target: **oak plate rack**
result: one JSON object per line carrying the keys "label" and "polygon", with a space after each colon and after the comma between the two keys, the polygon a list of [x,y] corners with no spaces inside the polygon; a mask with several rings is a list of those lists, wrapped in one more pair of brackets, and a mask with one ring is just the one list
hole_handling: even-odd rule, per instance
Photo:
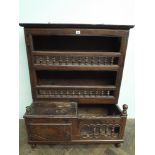
{"label": "oak plate rack", "polygon": [[30,106],[26,107],[26,112],[24,116],[28,138],[28,142],[33,148],[38,144],[77,144],[106,143],[112,143],[118,146],[123,142],[123,138],[127,116],[128,105],[123,105],[123,111],[117,105],[118,101],[122,77],[125,58],[129,32],[130,28],[135,27],[132,25],[103,25],[81,24],[46,24],[20,23],[20,26],[24,27],[26,45],[30,76],[31,87],[33,102]]}

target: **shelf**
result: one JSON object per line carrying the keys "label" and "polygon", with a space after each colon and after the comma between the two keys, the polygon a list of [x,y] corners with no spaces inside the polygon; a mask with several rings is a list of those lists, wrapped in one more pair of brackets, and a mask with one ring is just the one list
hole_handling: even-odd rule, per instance
{"label": "shelf", "polygon": [[115,85],[116,76],[117,72],[103,71],[102,72],[96,71],[87,71],[89,72],[77,71],[74,72],[70,71],[38,71],[36,72],[37,78],[37,87],[36,85],[37,91],[36,89],[37,98],[109,98],[114,97],[114,93],[116,88]]}
{"label": "shelf", "polygon": [[114,90],[116,89],[116,86],[112,85],[103,86],[93,85],[94,86],[80,85],[82,86],[76,85],[70,86],[64,85],[66,86],[62,85],[53,85],[55,86],[51,85],[36,85],[36,88],[39,89],[39,88],[52,89],[56,88],[57,89],[61,88],[62,89],[68,89],[66,88],[75,89],[73,88],[77,89],[75,88],[79,89],[77,88],[81,89],[79,88],[84,89],[104,89],[107,90],[105,89]]}
{"label": "shelf", "polygon": [[96,65],[92,66],[91,65],[89,66],[81,66],[83,65],[79,66],[55,66],[39,65],[34,65],[34,68],[36,71],[43,70],[56,71],[54,70],[63,71],[61,70],[68,71],[117,71],[119,70],[119,66],[118,65],[108,66],[96,66],[98,65],[94,66]]}
{"label": "shelf", "polygon": [[94,86],[106,85],[110,85],[111,83],[111,79],[107,79],[105,80],[101,79],[97,79],[97,80],[92,78],[84,79],[80,80],[82,79],[59,79],[55,78],[57,79],[42,79],[38,80],[38,85],[56,85],[69,86],[73,86],[77,85],[80,86],[87,85],[92,86],[96,85]]}
{"label": "shelf", "polygon": [[102,72],[94,71],[86,71],[88,72],[78,71],[73,72],[71,71],[37,71],[36,73],[38,82],[36,83],[39,85],[49,85],[54,86],[58,85],[63,86],[100,86],[115,85],[116,75],[117,73],[113,71],[100,71]]}
{"label": "shelf", "polygon": [[57,50],[46,51],[38,50],[39,51],[33,50],[32,53],[33,56],[38,55],[38,56],[43,55],[47,55],[51,56],[55,55],[60,56],[64,55],[67,56],[74,56],[72,55],[76,56],[74,55],[79,56],[115,56],[117,57],[121,56],[121,53],[117,52],[109,51],[103,51],[101,52],[100,50],[100,52],[96,50],[94,50],[90,52],[86,50],[79,50],[73,51],[69,50],[65,51]]}
{"label": "shelf", "polygon": [[75,70],[73,71],[80,70],[118,70],[119,68],[119,61],[121,54],[116,52],[94,52],[90,53],[83,51],[85,52],[75,52],[75,53],[70,51],[64,52],[58,52],[54,51],[54,52],[49,51],[44,53],[43,51],[34,52],[33,50],[33,64],[35,69],[38,70]]}
{"label": "shelf", "polygon": [[61,51],[69,51],[67,50],[76,51],[74,52],[84,50],[90,52],[94,51],[95,50],[99,52],[107,51],[119,52],[120,50],[121,41],[121,37],[100,36],[63,36],[37,35],[32,35],[33,46],[33,50],[36,51],[40,50],[43,51],[50,51],[54,50]]}

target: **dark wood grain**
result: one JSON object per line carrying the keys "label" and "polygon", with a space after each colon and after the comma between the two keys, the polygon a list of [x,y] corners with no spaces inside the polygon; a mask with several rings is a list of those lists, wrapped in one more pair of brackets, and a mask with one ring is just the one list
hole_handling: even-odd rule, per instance
{"label": "dark wood grain", "polygon": [[35,144],[74,144],[78,143],[82,144],[101,143],[115,143],[117,148],[123,140],[127,115],[127,105],[124,105],[122,110],[117,106],[122,78],[129,33],[129,29],[135,27],[131,25],[101,25],[79,24],[42,24],[22,23],[19,25],[24,27],[27,52],[29,67],[31,86],[33,101],[32,105],[26,108],[26,112],[24,116],[25,120],[28,137],[28,143],[35,147]]}
{"label": "dark wood grain", "polygon": [[56,24],[48,23],[49,24],[43,23],[20,23],[19,25],[26,28],[86,28],[86,29],[90,28],[99,29],[97,28],[108,29],[129,29],[134,27],[134,25],[116,25],[100,24],[62,24],[54,23]]}

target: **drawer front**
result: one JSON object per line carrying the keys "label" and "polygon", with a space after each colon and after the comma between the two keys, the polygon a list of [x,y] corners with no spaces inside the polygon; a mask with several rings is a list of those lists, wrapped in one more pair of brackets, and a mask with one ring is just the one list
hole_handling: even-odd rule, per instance
{"label": "drawer front", "polygon": [[64,124],[48,123],[30,123],[29,125],[28,123],[28,127],[29,139],[31,141],[42,141],[46,142],[51,141],[66,141],[71,139],[71,124]]}
{"label": "drawer front", "polygon": [[121,126],[120,119],[115,118],[115,119],[112,118],[108,120],[107,119],[93,120],[88,119],[82,120],[80,120],[79,125],[79,139],[84,140],[115,140],[119,139],[121,128]]}

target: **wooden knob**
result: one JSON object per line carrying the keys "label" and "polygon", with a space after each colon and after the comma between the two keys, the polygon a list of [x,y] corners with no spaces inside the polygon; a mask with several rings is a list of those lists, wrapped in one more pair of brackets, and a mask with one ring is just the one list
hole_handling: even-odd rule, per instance
{"label": "wooden knob", "polygon": [[126,104],[123,105],[123,110],[127,110],[128,109],[128,105]]}
{"label": "wooden knob", "polygon": [[128,105],[124,104],[123,107],[123,115],[127,115],[127,113]]}
{"label": "wooden knob", "polygon": [[26,112],[27,114],[31,114],[31,107],[29,106],[26,107]]}

